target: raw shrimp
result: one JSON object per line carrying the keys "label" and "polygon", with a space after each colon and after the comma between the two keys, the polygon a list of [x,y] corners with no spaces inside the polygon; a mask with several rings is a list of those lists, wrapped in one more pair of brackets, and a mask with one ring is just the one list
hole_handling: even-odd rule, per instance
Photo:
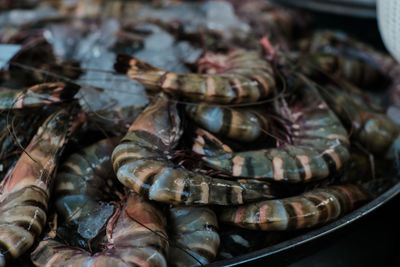
{"label": "raw shrimp", "polygon": [[33,263],[37,266],[94,266],[98,267],[105,266],[168,266],[165,259],[168,249],[167,235],[165,230],[166,220],[159,210],[153,205],[136,194],[132,192],[122,201],[122,205],[107,223],[107,241],[106,248],[102,251],[92,254],[85,250],[68,246],[54,239],[47,238],[40,242],[37,248],[32,252],[31,257]]}
{"label": "raw shrimp", "polygon": [[376,66],[366,63],[365,60],[360,59],[338,54],[336,53],[332,54],[328,53],[315,52],[313,53],[305,54],[303,59],[300,58],[300,62],[305,62],[302,71],[310,75],[317,76],[321,70],[326,74],[330,74],[348,81],[362,88],[369,88],[374,89],[379,88],[386,84],[384,75]]}
{"label": "raw shrimp", "polygon": [[221,73],[213,74],[178,74],[166,71],[134,58],[124,55],[119,55],[114,66],[117,72],[126,74],[128,77],[137,81],[149,88],[160,90],[173,95],[182,96],[194,101],[204,101],[210,103],[219,103],[223,104],[236,103],[250,103],[255,102],[268,96],[275,87],[275,80],[272,68],[270,64],[254,51],[236,50],[227,55],[224,59],[226,66]]}
{"label": "raw shrimp", "polygon": [[56,175],[54,187],[55,203],[58,213],[63,221],[77,226],[79,234],[88,239],[98,234],[93,232],[91,237],[88,233],[82,234],[83,230],[80,232],[80,222],[91,220],[91,216],[95,216],[102,209],[106,209],[110,212],[109,216],[113,212],[112,205],[105,203],[113,199],[118,201],[116,185],[118,182],[114,173],[111,161],[111,154],[119,139],[115,138],[111,139],[104,139],[73,154],[60,166],[60,170]]}
{"label": "raw shrimp", "polygon": [[352,138],[358,141],[366,149],[373,154],[386,156],[389,159],[395,159],[398,166],[400,167],[400,127],[392,121],[383,113],[376,112],[366,104],[360,101],[350,92],[352,91],[340,90],[333,86],[326,86],[320,89],[321,94],[330,106],[341,119],[347,125],[351,128]]}
{"label": "raw shrimp", "polygon": [[[297,90],[300,99],[290,105],[287,110],[283,102],[277,105],[277,111],[289,124],[289,132],[292,144],[285,143],[279,147],[251,151],[235,152],[227,152],[231,149],[224,148],[220,149],[217,142],[214,149],[219,151],[213,156],[206,156],[202,159],[209,167],[226,172],[235,177],[244,177],[293,183],[306,182],[326,178],[341,169],[350,158],[348,147],[349,143],[346,131],[339,120],[322,99],[315,88],[309,83],[298,79],[293,88]],[[200,154],[204,154],[201,143],[195,141],[194,151]],[[207,150],[209,154],[213,154],[210,146]]]}
{"label": "raw shrimp", "polygon": [[329,31],[322,31],[314,34],[306,48],[309,51],[315,52],[334,53],[338,55],[344,55],[360,61],[364,62],[364,68],[372,68],[377,70],[381,74],[374,74],[368,71],[368,75],[372,75],[370,79],[366,74],[363,74],[365,81],[370,81],[370,85],[366,84],[355,84],[362,88],[377,89],[375,90],[381,93],[383,89],[387,89],[389,97],[389,102],[399,107],[400,107],[400,64],[392,57],[379,51],[368,45],[339,32]]}
{"label": "raw shrimp", "polygon": [[0,207],[0,242],[1,246],[0,261],[0,265],[2,266],[9,262],[10,258],[17,258],[30,248],[33,244],[35,239],[41,232],[46,221],[46,215],[52,180],[52,174],[64,145],[68,138],[68,135],[76,128],[81,120],[75,119],[77,112],[76,105],[70,108],[61,110],[51,115],[41,126],[25,151],[21,156],[16,165],[8,174],[1,184]]}
{"label": "raw shrimp", "polygon": [[113,165],[118,178],[124,185],[138,193],[147,195],[149,199],[167,203],[204,204],[213,204],[224,205],[239,204],[260,199],[273,197],[273,193],[268,184],[249,181],[243,183],[239,181],[230,181],[222,179],[218,179],[175,166],[170,159],[172,150],[177,144],[182,134],[180,118],[175,103],[169,101],[166,96],[160,95],[144,111],[131,126],[128,132],[121,142],[115,149],[112,156]]}
{"label": "raw shrimp", "polygon": [[4,88],[0,90],[0,110],[11,109],[20,109],[29,107],[33,107],[52,104],[72,99],[74,95],[78,92],[80,86],[71,83],[55,82],[53,83],[44,83],[32,86],[25,90],[16,90],[8,89]]}
{"label": "raw shrimp", "polygon": [[288,198],[259,202],[237,207],[224,209],[219,217],[222,222],[234,224],[241,227],[251,229],[267,231],[288,230],[310,228],[319,225],[325,224],[353,210],[368,200],[369,196],[359,186],[348,184],[316,189],[302,194],[298,196]]}

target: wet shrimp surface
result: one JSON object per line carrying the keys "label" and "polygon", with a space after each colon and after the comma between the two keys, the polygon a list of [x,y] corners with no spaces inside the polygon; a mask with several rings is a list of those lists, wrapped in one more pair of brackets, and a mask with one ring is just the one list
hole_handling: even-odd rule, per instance
{"label": "wet shrimp surface", "polygon": [[332,222],[373,200],[396,184],[400,175],[400,125],[393,119],[400,108],[400,66],[391,56],[345,34],[328,30],[315,30],[312,15],[262,0],[187,1],[183,0],[121,1],[90,0],[80,1],[53,0],[37,1],[0,1],[0,266],[198,266],[236,257],[280,243]]}

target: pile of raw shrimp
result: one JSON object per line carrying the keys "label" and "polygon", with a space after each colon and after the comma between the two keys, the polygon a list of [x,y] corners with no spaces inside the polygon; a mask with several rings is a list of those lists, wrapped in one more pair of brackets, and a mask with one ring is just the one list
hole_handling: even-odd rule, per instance
{"label": "pile of raw shrimp", "polygon": [[0,1],[0,180],[0,266],[196,266],[231,258],[279,243],[336,220],[374,199],[397,183],[400,166],[400,129],[398,117],[400,106],[400,65],[387,54],[340,32],[313,30],[312,19],[309,15],[264,1],[102,1],[23,0],[19,1]]}

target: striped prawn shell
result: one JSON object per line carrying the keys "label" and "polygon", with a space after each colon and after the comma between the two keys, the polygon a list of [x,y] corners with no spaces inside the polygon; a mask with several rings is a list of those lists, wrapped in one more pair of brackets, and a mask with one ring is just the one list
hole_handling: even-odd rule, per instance
{"label": "striped prawn shell", "polygon": [[170,209],[170,223],[172,227],[170,238],[178,245],[176,246],[170,246],[169,261],[172,266],[195,266],[207,264],[213,261],[217,254],[220,242],[217,219],[215,214],[211,209],[204,207],[175,207]]}
{"label": "striped prawn shell", "polygon": [[39,84],[32,86],[25,90],[20,90],[4,89],[0,90],[0,110],[11,109],[19,109],[53,104],[72,99],[74,95],[78,92],[80,86],[71,83],[55,82],[50,83],[45,83]]}
{"label": "striped prawn shell", "polygon": [[179,115],[176,108],[176,104],[163,97],[159,97],[153,103],[149,105],[131,126],[128,132],[121,142],[113,151],[112,158],[114,169],[120,182],[137,193],[146,195],[152,200],[176,204],[180,203],[201,205],[208,204],[226,205],[235,204],[241,204],[247,201],[274,197],[269,185],[250,181],[243,182],[218,179],[198,173],[193,172],[174,165],[169,158],[170,154],[181,136]]}
{"label": "striped prawn shell", "polygon": [[314,88],[308,87],[302,89],[303,93],[303,97],[302,101],[305,101],[307,107],[303,110],[297,111],[293,106],[291,111],[293,115],[291,117],[282,113],[281,116],[285,119],[291,121],[291,134],[292,144],[285,144],[278,148],[272,148],[239,152],[223,153],[221,152],[227,148],[217,148],[217,142],[214,141],[214,154],[212,151],[212,146],[208,145],[206,150],[201,148],[201,143],[206,144],[198,137],[193,148],[195,152],[202,154],[205,150],[210,156],[203,157],[204,162],[210,167],[215,169],[224,171],[235,177],[251,178],[292,183],[299,183],[322,179],[327,177],[341,169],[350,158],[348,134],[337,117],[328,107]]}
{"label": "striped prawn shell", "polygon": [[216,134],[236,140],[244,142],[250,142],[256,140],[263,132],[269,130],[269,123],[265,116],[259,112],[253,109],[241,109],[229,108],[221,106],[212,106],[204,103],[197,105],[186,104],[186,111],[190,118],[195,121],[198,125],[214,134]]}
{"label": "striped prawn shell", "polygon": [[42,125],[28,146],[22,154],[16,165],[8,174],[1,184],[0,207],[0,262],[2,265],[10,260],[9,258],[18,258],[32,246],[36,237],[41,233],[47,218],[46,215],[51,187],[53,182],[52,173],[56,166],[58,159],[69,134],[77,125],[77,121],[71,124],[71,120],[76,114],[75,110],[67,109],[63,109],[51,115]]}
{"label": "striped prawn shell", "polygon": [[112,152],[120,138],[110,138],[104,139],[77,152],[68,157],[66,161],[61,165],[55,179],[54,187],[55,203],[58,213],[64,220],[69,221],[77,220],[82,217],[93,216],[97,210],[103,207],[98,203],[100,199],[105,202],[110,199],[116,198],[115,191],[115,183],[118,182],[114,173],[111,161],[111,156]]}
{"label": "striped prawn shell", "polygon": [[165,228],[166,222],[165,218],[157,208],[149,202],[140,197],[134,193],[130,193],[124,202],[121,210],[116,221],[109,220],[107,227],[110,232],[108,235],[108,245],[103,251],[92,254],[85,250],[68,246],[58,241],[51,239],[46,239],[40,242],[37,248],[32,252],[31,257],[33,263],[37,266],[94,266],[98,267],[119,266],[168,266],[165,257],[168,252],[168,238]]}
{"label": "striped prawn shell", "polygon": [[150,88],[163,90],[165,92],[172,95],[185,97],[193,101],[202,101],[210,103],[218,103],[222,104],[237,103],[248,103],[255,102],[268,96],[276,85],[271,65],[266,61],[255,51],[236,50],[227,55],[228,59],[226,63],[228,66],[222,73],[210,74],[179,74],[166,71],[155,67],[147,63],[125,55],[119,55],[114,66],[117,72],[126,74],[130,78],[137,81]]}
{"label": "striped prawn shell", "polygon": [[333,186],[313,190],[294,197],[273,200],[269,200],[226,209],[221,212],[219,219],[223,222],[232,224],[249,229],[268,231],[288,230],[309,228],[328,223],[353,210],[368,200],[369,196],[359,186],[348,184],[347,185]]}

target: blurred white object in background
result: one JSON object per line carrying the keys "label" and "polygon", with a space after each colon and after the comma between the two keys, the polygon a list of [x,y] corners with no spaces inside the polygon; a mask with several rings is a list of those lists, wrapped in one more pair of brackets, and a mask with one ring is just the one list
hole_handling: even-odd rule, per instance
{"label": "blurred white object in background", "polygon": [[386,47],[393,56],[400,62],[400,0],[377,0],[377,13],[379,28],[382,38]]}

